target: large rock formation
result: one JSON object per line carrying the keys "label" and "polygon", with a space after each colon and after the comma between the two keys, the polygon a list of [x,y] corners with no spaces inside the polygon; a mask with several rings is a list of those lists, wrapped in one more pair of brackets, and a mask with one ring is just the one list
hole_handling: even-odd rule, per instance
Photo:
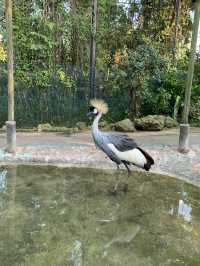
{"label": "large rock formation", "polygon": [[125,119],[120,121],[119,121],[114,124],[114,127],[116,131],[127,132],[134,132],[135,130],[135,128],[132,121],[129,119]]}
{"label": "large rock formation", "polygon": [[87,130],[88,128],[87,123],[85,122],[78,122],[77,121],[76,126],[79,130]]}
{"label": "large rock formation", "polygon": [[178,126],[178,122],[172,118],[168,116],[167,116],[165,120],[165,126],[166,128],[170,128],[177,127]]}
{"label": "large rock formation", "polygon": [[170,128],[175,127],[178,125],[177,121],[176,121],[172,118],[168,116],[167,117],[163,115],[149,115],[135,120],[135,127],[140,130],[151,131],[157,131],[161,130],[165,127]]}
{"label": "large rock formation", "polygon": [[135,120],[135,127],[140,130],[151,131],[159,131],[163,129],[165,125],[165,121],[166,117],[162,115],[149,115]]}

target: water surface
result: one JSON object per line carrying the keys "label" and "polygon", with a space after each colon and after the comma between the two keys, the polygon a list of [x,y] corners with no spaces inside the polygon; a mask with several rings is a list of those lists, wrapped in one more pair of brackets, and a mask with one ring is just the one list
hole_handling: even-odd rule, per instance
{"label": "water surface", "polygon": [[200,266],[200,189],[184,182],[173,178],[145,173],[133,173],[129,180],[129,193],[119,192],[115,197],[107,192],[115,183],[115,178],[119,177],[122,183],[126,181],[126,171],[107,171],[103,170],[28,166],[19,166],[17,167],[5,167],[0,169],[0,266],[7,266],[21,265],[26,266],[115,266],[176,266],[180,265],[195,266]]}

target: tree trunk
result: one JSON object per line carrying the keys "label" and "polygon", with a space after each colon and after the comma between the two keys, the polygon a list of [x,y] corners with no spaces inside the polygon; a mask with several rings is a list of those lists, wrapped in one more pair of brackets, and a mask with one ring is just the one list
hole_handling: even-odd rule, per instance
{"label": "tree trunk", "polygon": [[187,152],[189,149],[188,145],[189,141],[188,142],[189,136],[189,126],[188,121],[190,105],[191,92],[193,76],[196,51],[198,32],[200,17],[200,0],[196,0],[195,5],[195,11],[193,27],[192,38],[190,53],[190,57],[188,67],[187,79],[185,91],[185,97],[183,115],[183,122],[180,126],[179,147],[179,151],[182,152]]}
{"label": "tree trunk", "polygon": [[13,44],[12,23],[12,0],[6,0],[6,26],[8,39],[7,42],[7,58],[8,64],[8,121],[6,122],[7,142],[7,151],[11,153],[15,153],[16,145],[16,125],[14,119],[14,89],[13,68]]}
{"label": "tree trunk", "polygon": [[[83,50],[81,41],[80,36],[79,23],[75,20],[74,19],[73,22],[71,34],[71,59],[72,65],[77,67],[82,70],[83,68]],[[70,0],[71,9],[72,15],[72,17],[76,17],[77,16],[78,6],[80,5],[80,1],[74,0]]]}
{"label": "tree trunk", "polygon": [[173,45],[172,49],[173,59],[173,63],[175,67],[176,64],[176,58],[177,38],[178,25],[179,23],[180,7],[181,3],[180,0],[175,0],[174,2],[175,18],[174,32]]}
{"label": "tree trunk", "polygon": [[90,63],[90,78],[89,76],[90,82],[90,98],[95,98],[96,96],[96,35],[97,17],[97,0],[92,0],[92,14],[91,31],[91,38]]}
{"label": "tree trunk", "polygon": [[8,74],[8,119],[9,121],[13,121],[14,119],[14,88],[13,69],[13,43],[12,24],[12,0],[6,0],[6,25],[8,38],[7,41],[7,46]]}
{"label": "tree trunk", "polygon": [[129,105],[130,117],[132,121],[133,122],[134,122],[136,117],[137,111],[136,95],[136,90],[132,88],[129,91]]}
{"label": "tree trunk", "polygon": [[196,50],[197,41],[199,24],[200,16],[200,0],[197,0],[195,4],[195,11],[193,27],[192,39],[191,46],[189,63],[188,68],[187,79],[185,93],[185,98],[183,116],[183,123],[187,124],[188,122],[189,111],[190,105],[190,100],[192,84],[194,69],[194,64],[195,60]]}

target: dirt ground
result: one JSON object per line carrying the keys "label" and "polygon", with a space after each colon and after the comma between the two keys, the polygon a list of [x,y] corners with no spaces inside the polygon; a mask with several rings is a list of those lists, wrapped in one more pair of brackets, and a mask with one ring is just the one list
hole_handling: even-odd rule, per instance
{"label": "dirt ground", "polygon": [[[108,159],[104,153],[96,149],[95,145],[93,143],[90,132],[76,133],[77,134],[68,135],[61,133],[39,133],[17,133],[17,151],[15,155],[12,155],[5,152],[6,142],[6,138],[5,134],[0,134],[0,163],[3,164],[17,163],[22,164],[27,163],[48,164],[52,164],[68,166],[83,166],[101,168],[116,168],[115,164]],[[139,145],[147,150],[154,158],[156,162],[151,171],[159,173],[163,173],[171,175],[175,175],[192,183],[200,186],[200,128],[192,128],[190,138],[190,150],[188,154],[181,154],[177,152],[179,131],[180,130],[176,129],[167,130],[159,132],[137,132],[129,134],[132,137],[137,141]],[[133,167],[133,171],[139,168]]]}

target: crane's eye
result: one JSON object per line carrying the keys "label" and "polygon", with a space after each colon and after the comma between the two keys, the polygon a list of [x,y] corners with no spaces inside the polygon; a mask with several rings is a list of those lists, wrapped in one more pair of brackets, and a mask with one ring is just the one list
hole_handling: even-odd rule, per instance
{"label": "crane's eye", "polygon": [[95,107],[93,111],[94,114],[98,114],[98,111]]}
{"label": "crane's eye", "polygon": [[98,114],[98,111],[95,107],[91,106],[90,105],[89,110],[90,112],[94,114]]}

